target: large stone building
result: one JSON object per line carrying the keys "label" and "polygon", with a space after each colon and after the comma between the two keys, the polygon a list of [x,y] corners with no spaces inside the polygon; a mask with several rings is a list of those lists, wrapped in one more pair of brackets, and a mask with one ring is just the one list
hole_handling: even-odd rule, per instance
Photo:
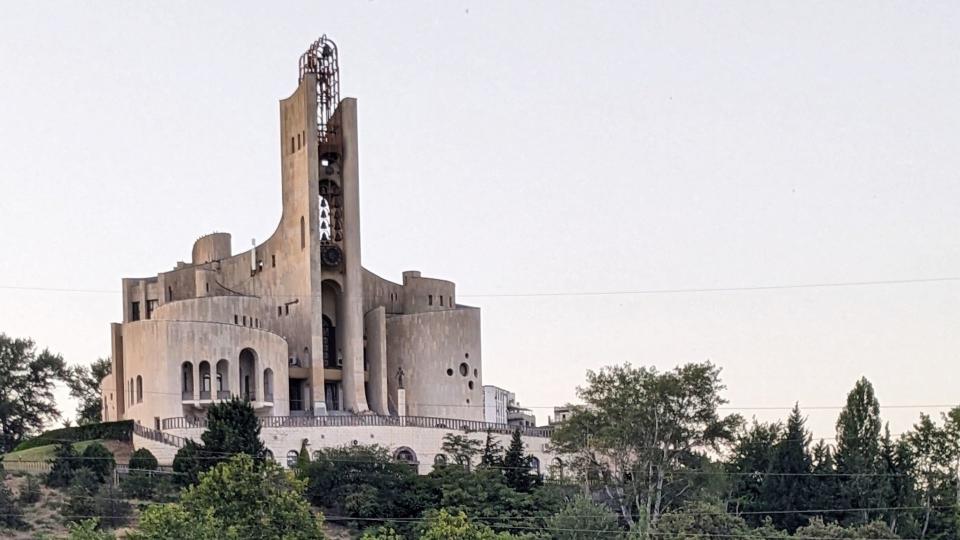
{"label": "large stone building", "polygon": [[[293,94],[280,102],[280,135],[282,212],[277,228],[267,240],[236,254],[229,233],[212,233],[194,241],[190,262],[150,277],[123,279],[123,322],[111,325],[113,373],[102,381],[105,419],[134,419],[138,444],[177,446],[178,437],[196,436],[203,427],[206,409],[214,402],[236,396],[248,400],[263,419],[265,441],[273,453],[297,450],[303,438],[316,447],[362,440],[392,446],[405,458],[424,463],[422,453],[438,455],[443,430],[482,430],[492,426],[484,423],[479,309],[458,303],[455,285],[449,281],[425,277],[415,271],[404,272],[401,284],[383,278],[362,267],[359,194],[357,100],[340,98],[337,48],[323,37],[300,58],[299,83]],[[531,431],[530,450],[540,454],[545,434]]]}

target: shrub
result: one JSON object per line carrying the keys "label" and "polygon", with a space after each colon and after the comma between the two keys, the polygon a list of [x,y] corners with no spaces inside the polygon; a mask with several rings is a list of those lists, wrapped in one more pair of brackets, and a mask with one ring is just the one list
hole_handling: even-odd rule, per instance
{"label": "shrub", "polygon": [[16,503],[12,493],[5,483],[0,480],[0,527],[7,528],[24,528],[26,524],[23,519],[23,515],[21,510]]}
{"label": "shrub", "polygon": [[21,504],[33,504],[39,501],[41,497],[40,483],[37,477],[33,475],[27,475],[25,483],[19,494],[18,499]]}
{"label": "shrub", "polygon": [[72,482],[66,492],[67,498],[62,509],[62,517],[66,523],[77,522],[93,517],[97,514],[95,496],[98,491],[100,483],[97,474],[88,468],[80,468],[73,472]]}
{"label": "shrub", "polygon": [[89,469],[97,475],[99,482],[103,483],[106,479],[113,471],[115,467],[115,460],[113,454],[103,445],[95,442],[89,445],[85,448],[79,461],[81,466]]}
{"label": "shrub", "polygon": [[100,517],[100,527],[110,529],[121,527],[129,523],[133,510],[132,505],[127,501],[122,498],[122,493],[118,490],[112,487],[106,486],[100,486],[99,490],[94,497],[94,504],[95,514]]}
{"label": "shrub", "polygon": [[78,454],[74,448],[72,442],[68,440],[61,440],[58,445],[55,452],[55,457],[51,469],[46,478],[46,484],[50,487],[65,487],[71,484],[74,474],[75,469],[78,464]]}
{"label": "shrub", "polygon": [[146,448],[141,448],[133,452],[129,464],[129,468],[133,470],[156,471],[159,465],[158,461],[154,455]]}
{"label": "shrub", "polygon": [[95,518],[91,518],[77,522],[71,523],[68,527],[70,534],[70,540],[114,540],[114,535],[98,530],[99,520]]}

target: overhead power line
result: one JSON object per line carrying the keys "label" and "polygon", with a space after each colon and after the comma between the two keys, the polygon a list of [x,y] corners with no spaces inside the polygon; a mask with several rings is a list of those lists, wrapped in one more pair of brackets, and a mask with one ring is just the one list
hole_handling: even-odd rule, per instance
{"label": "overhead power line", "polygon": [[[698,287],[651,289],[620,289],[614,290],[522,292],[459,294],[458,298],[511,298],[534,297],[577,297],[623,295],[687,294],[692,293],[740,292],[778,290],[828,288],[874,286],[955,282],[960,281],[960,277],[935,277],[892,280],[880,280],[763,285],[728,287]],[[121,290],[105,289],[4,285],[0,285],[0,290],[22,291],[103,294],[120,294]],[[305,294],[273,294],[269,295],[255,295],[262,298],[292,298],[310,296]]]}

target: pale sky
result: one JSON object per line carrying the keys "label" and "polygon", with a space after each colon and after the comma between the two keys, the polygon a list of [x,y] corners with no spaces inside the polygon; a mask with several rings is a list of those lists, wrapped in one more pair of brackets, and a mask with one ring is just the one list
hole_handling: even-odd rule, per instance
{"label": "pale sky", "polygon": [[[957,3],[707,2],[612,3],[516,2],[349,3],[131,2],[4,2],[0,8],[0,285],[118,292],[122,277],[154,275],[189,257],[194,238],[213,231],[232,232],[235,252],[273,232],[280,210],[278,101],[295,90],[298,56],[324,32],[339,44],[342,95],[359,99],[363,258],[365,267],[391,280],[412,269],[457,282],[459,301],[482,307],[484,382],[510,389],[545,422],[549,406],[572,400],[586,370],[626,361],[663,368],[709,359],[721,366],[731,407],[838,406],[861,374],[873,381],[882,405],[934,405],[960,402],[960,282],[732,292],[507,298],[470,295],[741,287],[812,283],[960,277],[960,106],[960,7]],[[109,323],[121,319],[120,294],[0,289],[0,332],[35,340],[78,364],[109,354]],[[807,410],[815,436],[832,437],[837,409]],[[895,433],[907,428],[924,408],[885,409]],[[787,411],[745,411],[767,420]]]}

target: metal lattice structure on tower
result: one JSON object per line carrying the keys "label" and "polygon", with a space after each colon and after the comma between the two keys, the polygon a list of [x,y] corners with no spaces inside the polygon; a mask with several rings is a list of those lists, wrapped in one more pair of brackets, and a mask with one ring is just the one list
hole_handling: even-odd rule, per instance
{"label": "metal lattice structure on tower", "polygon": [[317,110],[316,116],[318,141],[325,142],[330,138],[329,121],[340,101],[339,69],[337,45],[324,34],[311,45],[309,49],[300,57],[299,66],[299,82],[308,74],[314,74],[316,78]]}

